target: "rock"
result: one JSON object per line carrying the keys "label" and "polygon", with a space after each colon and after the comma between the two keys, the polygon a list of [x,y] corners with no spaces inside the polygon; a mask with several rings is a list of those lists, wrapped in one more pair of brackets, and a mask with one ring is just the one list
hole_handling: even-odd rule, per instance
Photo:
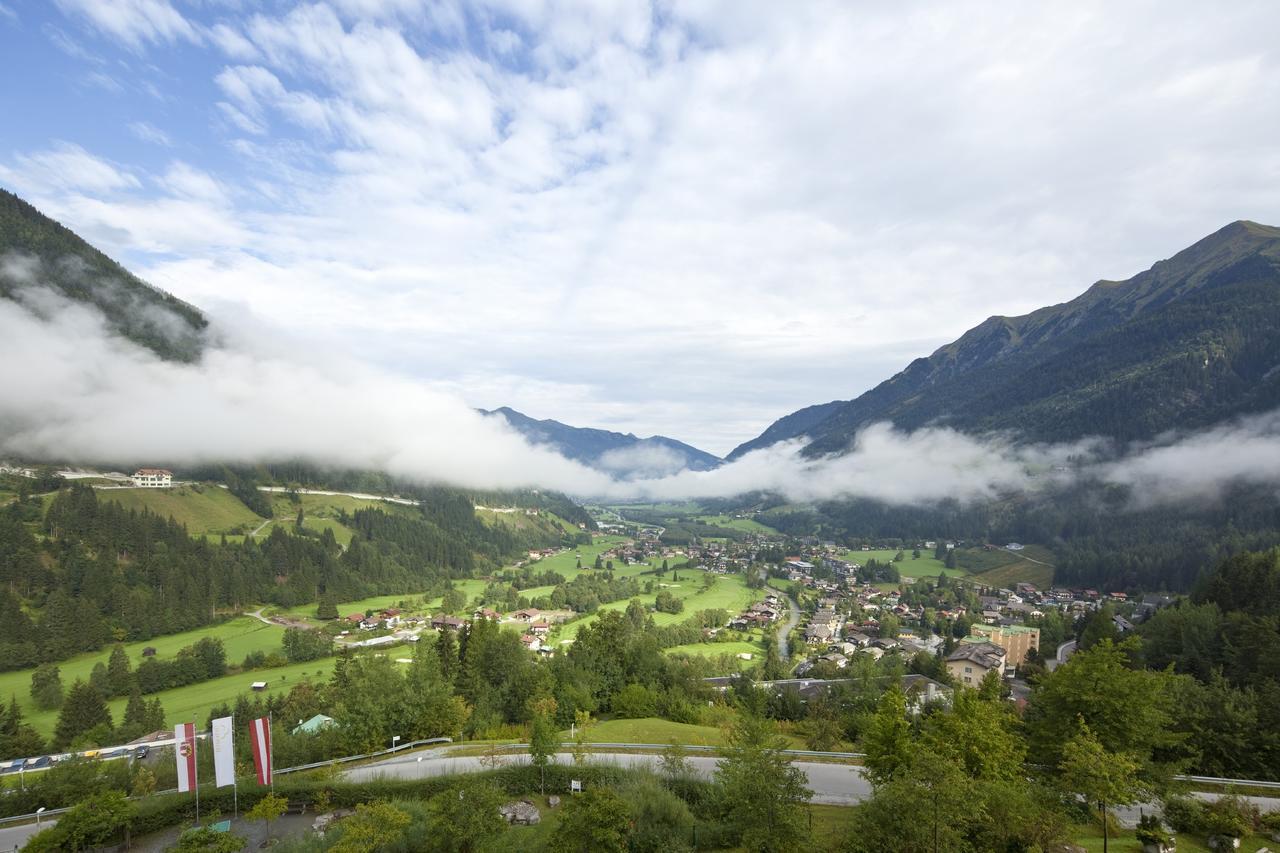
{"label": "rock", "polygon": [[1213,835],[1208,838],[1208,846],[1210,850],[1217,851],[1228,851],[1237,849],[1240,845],[1240,840],[1231,836],[1221,835]]}
{"label": "rock", "polygon": [[553,795],[548,798],[549,807],[553,808],[557,807],[560,803],[560,796]]}
{"label": "rock", "polygon": [[540,814],[538,810],[531,802],[525,800],[505,804],[499,808],[499,813],[509,824],[518,825],[534,825],[540,823]]}

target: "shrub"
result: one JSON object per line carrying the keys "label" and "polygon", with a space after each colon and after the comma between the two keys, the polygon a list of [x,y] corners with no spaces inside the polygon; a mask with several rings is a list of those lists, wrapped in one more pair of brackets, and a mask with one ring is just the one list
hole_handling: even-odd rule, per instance
{"label": "shrub", "polygon": [[657,853],[688,850],[694,819],[688,805],[669,789],[663,786],[655,776],[635,776],[619,789],[619,794],[627,804],[634,829],[628,848],[639,853]]}
{"label": "shrub", "polygon": [[1194,833],[1201,833],[1205,831],[1205,812],[1203,804],[1199,801],[1189,797],[1171,797],[1165,801],[1163,813],[1165,821],[1177,832]]}
{"label": "shrub", "polygon": [[1165,830],[1161,820],[1154,815],[1143,815],[1140,819],[1135,835],[1137,840],[1145,844],[1152,844],[1164,846],[1170,845],[1173,839],[1169,832]]}
{"label": "shrub", "polygon": [[617,716],[625,718],[643,718],[655,716],[657,711],[657,694],[651,689],[639,684],[630,684],[621,689],[613,698],[611,703],[612,709]]}
{"label": "shrub", "polygon": [[1239,838],[1248,834],[1259,820],[1259,810],[1249,802],[1234,794],[1230,794],[1219,798],[1204,807],[1205,822],[1203,832],[1212,835],[1223,835],[1235,838]]}

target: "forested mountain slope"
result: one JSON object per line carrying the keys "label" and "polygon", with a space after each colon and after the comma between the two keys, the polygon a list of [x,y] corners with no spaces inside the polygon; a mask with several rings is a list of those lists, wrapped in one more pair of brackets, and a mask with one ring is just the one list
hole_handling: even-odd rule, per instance
{"label": "forested mountain slope", "polygon": [[663,436],[640,438],[634,435],[596,429],[575,427],[553,420],[537,420],[507,407],[482,412],[487,415],[503,417],[510,425],[532,443],[546,445],[568,458],[600,469],[623,474],[662,474],[684,469],[711,470],[722,463],[718,457],[676,440]]}
{"label": "forested mountain slope", "polygon": [[52,288],[67,298],[91,304],[101,310],[113,330],[167,359],[190,361],[199,356],[207,321],[198,309],[144,282],[70,230],[11,193],[0,189],[0,296],[14,299],[17,289],[35,283]]}
{"label": "forested mountain slope", "polygon": [[939,423],[968,432],[1009,429],[1028,440],[1065,441],[1095,434],[1123,441],[1148,439],[1173,428],[1198,428],[1235,415],[1266,410],[1280,405],[1280,229],[1239,220],[1125,282],[1101,281],[1075,299],[1018,317],[993,317],[854,400],[810,407],[776,422],[762,436],[735,449],[730,458],[776,441],[800,436],[810,441],[805,452],[814,455],[843,451],[861,427],[886,419],[904,430]]}

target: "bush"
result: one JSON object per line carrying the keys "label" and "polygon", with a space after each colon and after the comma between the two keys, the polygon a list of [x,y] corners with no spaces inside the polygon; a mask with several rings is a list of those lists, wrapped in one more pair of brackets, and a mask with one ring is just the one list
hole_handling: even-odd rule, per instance
{"label": "bush", "polygon": [[629,850],[641,853],[661,853],[665,851],[680,851],[689,849],[694,819],[688,805],[653,776],[636,776],[621,787],[618,793],[627,804],[634,828],[629,843]]}
{"label": "bush", "polygon": [[1143,815],[1140,819],[1135,835],[1138,841],[1144,844],[1152,844],[1164,846],[1170,845],[1173,840],[1169,832],[1165,830],[1161,820],[1154,815]]}
{"label": "bush", "polygon": [[1211,835],[1223,835],[1235,838],[1240,838],[1248,834],[1259,821],[1260,816],[1258,808],[1235,794],[1230,794],[1220,798],[1204,807],[1204,833]]}
{"label": "bush", "polygon": [[1165,821],[1177,832],[1194,833],[1203,833],[1205,829],[1205,810],[1202,803],[1196,799],[1185,797],[1171,797],[1165,801],[1163,813]]}
{"label": "bush", "polygon": [[621,689],[613,698],[611,704],[612,709],[617,716],[625,718],[643,718],[655,716],[657,711],[657,694],[651,689],[639,684],[630,684]]}

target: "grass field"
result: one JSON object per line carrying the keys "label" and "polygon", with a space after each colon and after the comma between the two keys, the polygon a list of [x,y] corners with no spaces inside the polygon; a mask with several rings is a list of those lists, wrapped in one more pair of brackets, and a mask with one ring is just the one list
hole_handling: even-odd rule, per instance
{"label": "grass field", "polygon": [[[653,593],[636,596],[645,605],[653,605],[658,589],[664,588],[686,603],[683,612],[676,614],[652,613],[654,624],[664,625],[685,620],[700,610],[722,608],[735,614],[756,600],[763,597],[763,591],[748,590],[741,575],[716,575],[717,583],[708,590],[702,590],[701,580],[705,572],[681,569],[679,582],[663,581],[666,587],[656,587]],[[553,636],[553,641],[572,640],[581,629],[595,621],[596,613],[565,623]],[[600,611],[613,610],[625,610],[631,599],[625,599],[601,605]]]}
{"label": "grass field", "polygon": [[[125,649],[135,667],[141,660],[142,650],[148,646],[156,648],[159,659],[171,659],[181,648],[188,646],[207,636],[221,639],[226,650],[228,663],[237,664],[249,653],[255,651],[280,651],[283,628],[265,624],[247,615],[207,628],[160,637],[148,641],[125,644]],[[7,702],[11,695],[16,697],[23,712],[42,734],[50,734],[57,719],[57,711],[41,712],[36,709],[29,697],[31,669],[0,674],[0,698]],[[64,690],[69,688],[77,678],[87,680],[95,664],[101,662],[106,663],[110,653],[110,647],[98,652],[83,654],[59,663]],[[120,699],[112,705],[118,723],[126,700]],[[193,690],[204,685],[195,685],[181,690]],[[171,710],[166,702],[166,711]]]}
{"label": "grass field", "polygon": [[[706,643],[695,643],[671,647],[664,650],[664,654],[673,655],[677,654],[715,659],[731,654],[727,667],[712,673],[718,675],[728,675],[760,665],[764,655],[764,647],[762,643],[739,641],[734,642]],[[751,659],[747,660],[735,657],[739,654],[752,654]]]}
{"label": "grass field", "polygon": [[[354,601],[338,603],[337,607],[340,617],[369,610],[380,610],[392,607],[404,609],[411,613],[428,611],[440,605],[442,601],[441,595],[425,600],[421,592],[406,592],[374,596]],[[302,619],[318,625],[323,623],[315,617],[318,603],[312,602],[287,609],[274,609],[267,611],[270,615],[283,615],[291,618]],[[466,609],[469,614],[472,598],[483,593],[487,582],[483,579],[466,579],[454,581],[454,586],[466,595],[467,599]]]}
{"label": "grass field", "polygon": [[[629,541],[626,537],[611,535],[595,535],[591,545],[582,545],[539,560],[532,564],[538,572],[554,571],[564,576],[566,580],[571,580],[580,573],[577,564],[580,558],[583,566],[589,569],[593,566],[597,556]],[[621,571],[627,567],[615,566],[616,570]]]}
{"label": "grass field", "polygon": [[725,515],[699,515],[692,519],[714,526],[737,530],[749,533],[766,534],[777,534],[776,530],[754,519],[743,519]]}
{"label": "grass field", "polygon": [[[912,549],[904,549],[904,559],[895,564],[901,576],[909,577],[929,577],[934,578],[943,573],[950,577],[961,577],[969,573],[962,569],[947,569],[943,561],[936,559],[932,553],[922,549],[920,558],[912,558]],[[857,550],[847,552],[841,556],[844,559],[864,565],[870,558],[882,563],[891,562],[897,551],[892,548],[866,551]]]}
{"label": "grass field", "polygon": [[[1103,838],[1099,826],[1076,827],[1076,832],[1073,837],[1075,842],[1083,847],[1091,853],[1101,853],[1103,849]],[[1118,836],[1112,835],[1109,840],[1108,850],[1114,853],[1141,853],[1143,848],[1141,843],[1136,840],[1132,831],[1124,830]],[[1179,833],[1176,838],[1177,853],[1210,853],[1205,838]],[[1239,853],[1255,853],[1264,848],[1276,846],[1260,836],[1251,836],[1240,840]]]}
{"label": "grass field", "polygon": [[[720,746],[726,743],[726,731],[720,727],[678,723],[658,718],[605,720],[595,723],[587,730],[586,741],[594,743],[665,744],[676,742],[684,745],[707,746]],[[790,748],[805,749],[803,741],[794,735],[784,734]],[[571,742],[567,732],[562,732],[565,745]]]}
{"label": "grass field", "polygon": [[211,484],[199,484],[168,489],[114,489],[97,491],[97,498],[103,502],[115,502],[127,509],[141,510],[145,508],[162,517],[173,518],[177,523],[185,525],[191,534],[245,533],[254,530],[263,520],[227,490]]}
{"label": "grass field", "polygon": [[976,549],[966,549],[958,555],[958,561],[972,572],[974,580],[989,586],[1011,588],[1020,582],[1031,583],[1043,589],[1052,586],[1054,555],[1048,549],[1035,545],[1027,545],[1023,551],[1011,552],[1002,549],[989,551]]}

